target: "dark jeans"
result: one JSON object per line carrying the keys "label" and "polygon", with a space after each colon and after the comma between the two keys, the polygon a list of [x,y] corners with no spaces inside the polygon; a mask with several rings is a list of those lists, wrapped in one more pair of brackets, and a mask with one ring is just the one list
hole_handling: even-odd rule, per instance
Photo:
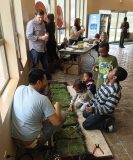
{"label": "dark jeans", "polygon": [[73,42],[75,46],[77,44],[77,40],[75,40],[69,39],[69,45],[73,45]]}
{"label": "dark jeans", "polygon": [[32,49],[30,53],[33,66],[31,67],[34,68],[38,68],[39,66],[39,60],[41,63],[44,71],[45,71],[47,79],[50,80],[52,79],[51,75],[48,70],[48,65],[47,54],[42,52],[37,52],[36,50]]}
{"label": "dark jeans", "polygon": [[95,129],[106,130],[107,128],[106,119],[111,118],[111,116],[107,115],[98,115],[90,113],[86,111],[83,112],[83,117],[87,119],[83,122],[83,128],[87,130],[91,130]]}
{"label": "dark jeans", "polygon": [[121,32],[119,45],[120,47],[124,47],[124,44],[123,46],[124,42],[125,34],[124,32]]}

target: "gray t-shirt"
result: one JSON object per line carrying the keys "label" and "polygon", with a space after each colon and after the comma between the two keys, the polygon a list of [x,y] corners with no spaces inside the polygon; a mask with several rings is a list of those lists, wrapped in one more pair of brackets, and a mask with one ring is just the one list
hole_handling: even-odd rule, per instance
{"label": "gray t-shirt", "polygon": [[50,101],[46,96],[42,95],[35,90],[30,86],[26,86],[22,85],[23,86],[18,87],[15,93],[13,101],[12,114],[12,136],[15,138],[22,140],[29,141],[33,140],[37,137],[40,132],[42,128],[42,120],[54,114],[55,112],[53,106]]}

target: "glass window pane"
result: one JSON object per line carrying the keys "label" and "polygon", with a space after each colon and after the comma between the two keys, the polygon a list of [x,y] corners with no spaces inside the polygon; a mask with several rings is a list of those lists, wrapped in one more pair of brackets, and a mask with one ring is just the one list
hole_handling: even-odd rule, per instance
{"label": "glass window pane", "polygon": [[126,14],[127,18],[128,23],[129,21],[129,32],[133,32],[133,26],[132,28],[133,24],[133,12],[127,12],[127,16]]}
{"label": "glass window pane", "polygon": [[118,13],[112,12],[111,15],[111,23],[110,28],[116,28],[117,23],[117,19]]}
{"label": "glass window pane", "polygon": [[65,29],[61,29],[63,30],[60,30],[60,42],[63,42],[63,40],[65,36]]}
{"label": "glass window pane", "polygon": [[123,22],[125,15],[125,13],[119,13],[118,21],[118,25],[117,28],[120,28],[122,22]]}
{"label": "glass window pane", "polygon": [[115,29],[110,29],[109,39],[109,43],[110,42],[114,41],[115,37]]}
{"label": "glass window pane", "polygon": [[0,39],[2,39],[2,32],[0,27]]}
{"label": "glass window pane", "polygon": [[81,25],[83,24],[83,21],[84,9],[83,10],[84,4],[83,6],[84,1],[81,1],[80,6],[80,13]]}
{"label": "glass window pane", "polygon": [[76,1],[75,0],[71,0],[71,20],[70,25],[73,26],[74,25],[74,21],[76,17]]}
{"label": "glass window pane", "polygon": [[65,36],[65,29],[58,29],[57,31],[58,37],[58,41],[57,39],[58,43],[62,43]]}
{"label": "glass window pane", "polygon": [[64,5],[65,7],[64,0],[57,0],[57,5],[58,5],[62,8],[63,16],[63,26],[62,27],[66,26],[65,25],[65,12]]}
{"label": "glass window pane", "polygon": [[[0,39],[2,39],[2,32],[1,23],[0,26]],[[0,18],[0,23],[1,21],[1,16]]]}
{"label": "glass window pane", "polygon": [[117,41],[121,40],[120,39],[121,29],[117,29],[116,40]]}
{"label": "glass window pane", "polygon": [[3,88],[6,84],[9,78],[7,67],[7,65],[5,55],[5,50],[3,45],[1,45],[0,48],[0,94]]}

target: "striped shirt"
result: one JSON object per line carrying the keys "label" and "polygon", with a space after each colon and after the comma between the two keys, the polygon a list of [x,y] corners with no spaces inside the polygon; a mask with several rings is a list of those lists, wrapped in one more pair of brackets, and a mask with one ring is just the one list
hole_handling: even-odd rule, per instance
{"label": "striped shirt", "polygon": [[119,102],[119,101],[121,97],[121,86],[117,83],[116,82],[112,84],[106,83],[104,83],[97,91],[94,97],[90,100],[90,104],[93,108],[95,114],[105,115],[106,114],[110,114],[114,112],[115,108]]}

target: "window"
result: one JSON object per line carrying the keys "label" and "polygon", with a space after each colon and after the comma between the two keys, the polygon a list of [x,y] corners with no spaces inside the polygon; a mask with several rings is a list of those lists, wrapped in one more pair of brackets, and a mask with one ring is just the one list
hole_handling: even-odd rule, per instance
{"label": "window", "polygon": [[63,0],[57,0],[57,6],[60,6],[62,10],[63,16],[63,26],[61,28],[57,28],[58,32],[57,30],[57,38],[59,43],[61,43],[62,42],[64,37],[65,37],[66,33],[65,19],[65,1]]}
{"label": "window", "polygon": [[116,41],[119,41],[120,39],[121,30],[120,27],[122,22],[123,22],[125,15],[125,13],[119,13],[118,18],[118,22],[116,34]]}
{"label": "window", "polygon": [[63,42],[63,40],[65,36],[65,29],[61,28],[62,29],[58,29],[57,33],[59,36],[58,37],[58,41],[59,43]]}
{"label": "window", "polygon": [[112,42],[110,41],[115,41],[116,33],[117,21],[118,17],[118,13],[116,12],[112,12],[111,15],[111,19],[110,32],[109,36],[110,35],[109,37],[109,41]]}
{"label": "window", "polygon": [[80,2],[80,17],[81,25],[83,25],[84,17],[84,1],[82,0]]}
{"label": "window", "polygon": [[119,41],[120,39],[121,29],[120,28],[122,22],[123,22],[125,15],[126,17],[126,12],[112,12],[111,15],[111,23],[110,28],[109,39],[110,43],[112,41]]}
{"label": "window", "polygon": [[73,26],[74,25],[74,21],[76,17],[76,0],[71,0],[71,20],[70,25]]}
{"label": "window", "polygon": [[6,58],[5,54],[4,41],[2,34],[2,27],[0,22],[0,94],[2,92],[9,79],[9,76],[7,66]]}
{"label": "window", "polygon": [[57,0],[57,5],[61,7],[62,8],[63,16],[63,27],[65,27],[65,4],[64,0]]}
{"label": "window", "polygon": [[127,16],[127,20],[129,23],[129,33],[132,32],[133,32],[133,26],[132,28],[133,24],[133,12],[127,12],[126,18]]}

